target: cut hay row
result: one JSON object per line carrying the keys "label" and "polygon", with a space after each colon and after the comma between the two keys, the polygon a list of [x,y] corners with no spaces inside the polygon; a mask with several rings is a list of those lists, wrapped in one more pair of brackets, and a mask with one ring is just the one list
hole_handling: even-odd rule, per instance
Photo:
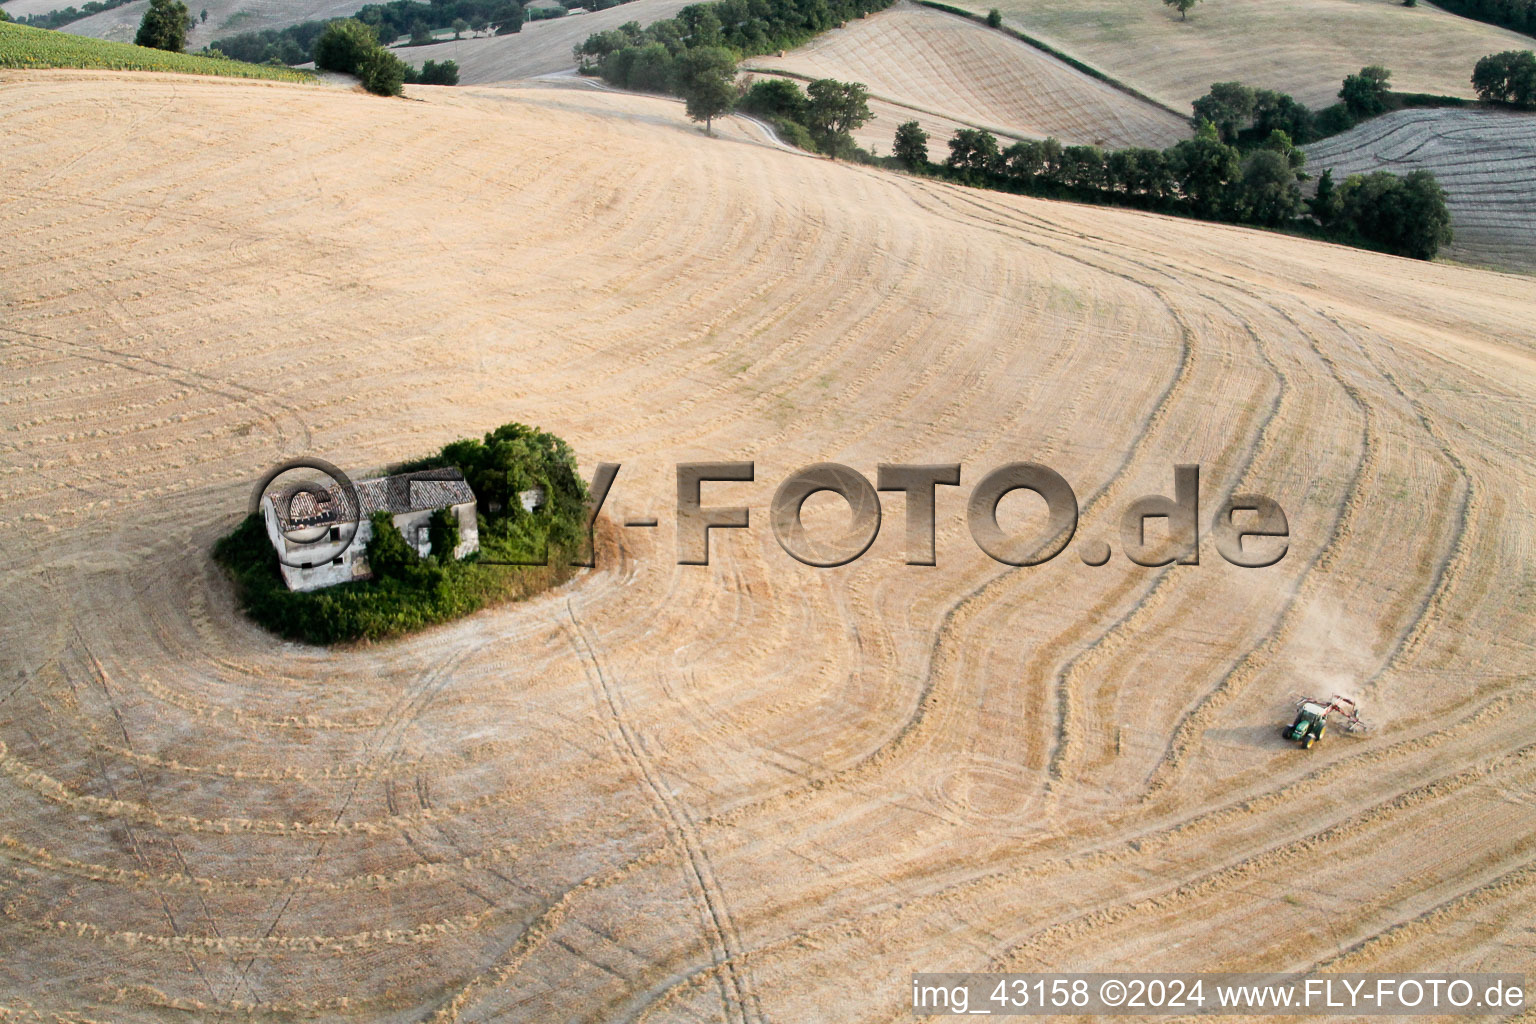
{"label": "cut hay row", "polygon": [[[912,969],[1255,969],[1322,963],[1335,970],[1523,970],[1536,895],[1531,868],[1532,704],[1529,394],[1536,385],[1536,282],[1231,227],[977,191],[783,151],[731,118],[707,139],[673,101],[588,88],[413,89],[415,102],[214,79],[4,72],[0,271],[0,949],[0,1016],[100,1019],[905,1021]],[[583,463],[623,463],[606,509],[615,522],[656,514],[659,530],[622,529],[612,556],[564,589],[387,644],[324,651],[275,641],[243,618],[207,548],[243,515],[252,481],[276,461],[308,453],[362,472],[512,419],[559,430]],[[801,465],[953,461],[963,462],[962,487],[938,490],[937,567],[905,566],[904,499],[886,494],[884,528],[865,557],[836,570],[809,569],[779,550],[766,519],[773,488]],[[1199,565],[1141,569],[1120,554],[1119,513],[1138,495],[1169,492],[1178,462],[1201,464],[1203,519],[1233,490],[1273,495],[1291,521],[1290,553],[1273,569],[1237,570],[1206,546]],[[1045,462],[1073,483],[1083,515],[1069,550],[1045,567],[1011,569],[981,555],[965,528],[965,496],[986,470],[1017,459]],[[713,532],[710,567],[675,565],[676,461],[755,459],[755,482],[707,484],[706,504],[751,506],[751,530]],[[1300,752],[1277,735],[1293,691],[1352,691],[1374,729]],[[1348,878],[1343,896],[1295,888],[1296,877]],[[1116,548],[1108,566],[1088,568],[1079,552],[1098,539]],[[1010,529],[1039,521],[1011,498],[1000,513]]]}
{"label": "cut hay row", "polygon": [[[1187,121],[1113,88],[1014,38],[971,21],[903,1],[888,9],[828,32],[782,57],[760,57],[746,64],[811,77],[863,82],[878,99],[902,110],[878,111],[876,120],[864,134],[881,137],[888,153],[895,126],[892,117],[938,120],[974,126],[1017,137],[1056,137],[1067,143],[1121,147],[1135,145],[1163,148],[1189,135]],[[943,158],[942,138],[934,155]]]}
{"label": "cut hay row", "polygon": [[1348,175],[1383,170],[1401,174],[1424,168],[1434,173],[1446,192],[1456,238],[1447,254],[1494,266],[1536,271],[1536,115],[1483,111],[1442,109],[1399,111],[1377,118],[1348,132],[1307,147],[1309,168],[1314,175],[1331,168],[1338,183]]}

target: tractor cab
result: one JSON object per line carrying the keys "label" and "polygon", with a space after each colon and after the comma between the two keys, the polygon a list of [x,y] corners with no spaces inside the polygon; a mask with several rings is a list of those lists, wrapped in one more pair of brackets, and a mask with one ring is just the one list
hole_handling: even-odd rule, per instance
{"label": "tractor cab", "polygon": [[1303,701],[1298,707],[1295,719],[1286,732],[1286,739],[1300,743],[1305,747],[1310,747],[1315,740],[1320,739],[1326,728],[1327,707],[1313,701]]}
{"label": "tractor cab", "polygon": [[1330,714],[1338,712],[1350,732],[1357,732],[1364,729],[1364,723],[1359,719],[1355,702],[1338,694],[1325,701],[1313,698],[1302,698],[1296,701],[1296,713],[1293,723],[1282,731],[1286,739],[1298,743],[1305,748],[1309,748],[1325,734]]}

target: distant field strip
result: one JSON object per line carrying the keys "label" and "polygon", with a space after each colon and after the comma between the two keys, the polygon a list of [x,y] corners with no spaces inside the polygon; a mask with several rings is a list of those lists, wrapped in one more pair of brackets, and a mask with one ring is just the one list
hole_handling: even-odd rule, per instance
{"label": "distant field strip", "polygon": [[1456,238],[1446,255],[1536,272],[1536,114],[1438,109],[1399,111],[1379,117],[1348,132],[1306,147],[1310,169],[1315,175],[1330,167],[1337,182],[1349,174],[1384,170],[1400,174],[1422,168],[1433,172],[1446,190]]}
{"label": "distant field strip", "polygon": [[[783,57],[769,56],[746,62],[749,68],[779,69],[812,78],[828,77],[865,83],[877,99],[922,115],[1026,137],[1056,136],[1065,142],[1116,147],[1140,145],[1162,148],[1190,135],[1187,121],[1079,71],[1021,41],[960,17],[904,2],[825,34]],[[877,123],[862,134],[881,137],[887,153],[895,126],[878,110]]]}
{"label": "distant field strip", "polygon": [[[199,49],[218,37],[238,32],[277,28],[310,20],[320,20],[352,14],[364,5],[364,0],[198,0],[188,5],[197,20],[188,32],[187,49]],[[137,1],[69,23],[62,29],[72,34],[125,42],[131,42],[149,4],[147,0]],[[45,13],[56,8],[72,6],[69,0],[12,0],[4,5],[6,11],[16,17],[30,13]],[[205,23],[199,15],[204,8],[209,12]]]}
{"label": "distant field strip", "polygon": [[421,46],[399,47],[393,50],[400,58],[418,67],[428,60],[455,60],[460,66],[461,83],[468,85],[531,78],[573,68],[577,65],[571,49],[593,33],[614,28],[633,20],[643,26],[672,16],[693,0],[634,0],[629,3],[598,12],[527,22],[519,33],[452,40]]}
{"label": "distant field strip", "polygon": [[[1007,23],[1182,111],[1214,82],[1237,80],[1253,86],[1286,91],[1314,108],[1333,103],[1343,77],[1373,63],[1393,69],[1396,89],[1471,97],[1470,75],[1476,60],[1490,52],[1533,48],[1533,38],[1447,13],[1426,1],[1411,9],[1393,0],[1297,0],[1279,5],[1268,0],[1209,0],[1192,8],[1186,21],[1156,0],[995,0]],[[955,5],[984,15],[994,3],[956,0]]]}

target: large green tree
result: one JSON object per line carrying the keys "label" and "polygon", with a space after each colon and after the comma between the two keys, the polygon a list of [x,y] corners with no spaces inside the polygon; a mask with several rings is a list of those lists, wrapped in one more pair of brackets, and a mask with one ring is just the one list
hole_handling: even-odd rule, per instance
{"label": "large green tree", "polygon": [[492,22],[496,25],[496,35],[503,35],[519,33],[525,22],[525,15],[523,5],[510,1],[498,5],[492,18]]}
{"label": "large green tree", "polygon": [[142,19],[135,38],[136,45],[177,52],[183,51],[187,31],[191,18],[186,4],[180,0],[150,0],[150,5]]}
{"label": "large green tree", "polygon": [[978,129],[959,129],[948,143],[950,154],[946,162],[946,166],[960,172],[963,179],[973,183],[982,183],[988,176],[998,173],[1002,168],[1003,162],[997,139],[991,133]]}
{"label": "large green tree", "polygon": [[868,90],[861,83],[845,83],[830,79],[820,79],[810,83],[807,89],[808,99],[804,122],[821,149],[835,157],[849,152],[853,147],[851,133],[866,124],[873,116],[868,106]]}
{"label": "large green tree", "polygon": [[921,168],[928,164],[928,135],[916,120],[905,122],[898,126],[894,137],[893,154],[896,158],[911,168]]}
{"label": "large green tree", "polygon": [[1247,127],[1253,117],[1256,97],[1253,89],[1235,82],[1213,83],[1208,93],[1193,102],[1192,107],[1196,121],[1207,121],[1214,126],[1221,141],[1228,143],[1235,142],[1240,131]]}
{"label": "large green tree", "polygon": [[1385,172],[1351,176],[1336,192],[1341,218],[1364,239],[1392,253],[1424,260],[1432,259],[1440,247],[1452,239],[1450,217],[1444,201],[1444,193],[1431,172],[1419,170],[1402,177]]}
{"label": "large green tree", "polygon": [[[736,59],[730,51],[720,46],[703,46],[690,49],[675,61],[676,88],[685,101],[686,113],[691,120],[705,122],[707,133],[712,134],[712,120],[730,111],[735,99],[734,79],[736,72]],[[685,7],[685,12],[695,9]]]}
{"label": "large green tree", "polygon": [[1471,78],[1474,88],[1482,100],[1507,102],[1524,107],[1536,106],[1536,52],[1512,50],[1486,56],[1478,61]]}
{"label": "large green tree", "polygon": [[1367,66],[1356,74],[1345,77],[1338,95],[1350,113],[1358,119],[1373,117],[1382,113],[1386,110],[1391,72],[1382,66]]}
{"label": "large green tree", "polygon": [[327,24],[314,42],[313,57],[317,68],[351,74],[357,74],[365,56],[380,47],[377,36],[373,27],[355,19],[338,19]]}
{"label": "large green tree", "polygon": [[1202,124],[1195,139],[1182,141],[1167,151],[1168,167],[1184,198],[1197,217],[1218,218],[1229,214],[1230,184],[1238,178],[1240,171],[1240,156],[1237,149],[1221,141],[1214,127],[1207,122]]}

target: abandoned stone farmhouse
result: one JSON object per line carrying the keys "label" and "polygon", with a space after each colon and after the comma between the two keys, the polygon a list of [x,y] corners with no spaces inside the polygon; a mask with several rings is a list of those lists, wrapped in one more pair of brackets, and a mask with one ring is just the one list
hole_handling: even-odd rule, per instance
{"label": "abandoned stone farmhouse", "polygon": [[338,484],[325,487],[299,485],[263,498],[262,509],[268,536],[277,553],[284,582],[291,591],[310,591],[372,576],[365,550],[373,534],[370,516],[375,512],[387,512],[405,539],[423,557],[432,553],[429,534],[431,515],[441,509],[448,509],[458,524],[458,542],[452,556],[459,559],[479,549],[475,494],[457,469],[435,469],[355,481],[357,507],[353,507],[348,495]]}

